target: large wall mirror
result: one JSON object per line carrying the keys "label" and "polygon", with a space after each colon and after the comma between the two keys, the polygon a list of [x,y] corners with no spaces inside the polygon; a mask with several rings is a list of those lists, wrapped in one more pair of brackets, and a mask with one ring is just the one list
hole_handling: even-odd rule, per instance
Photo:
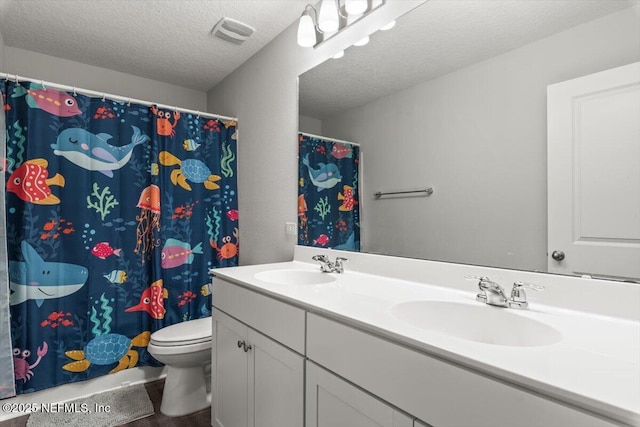
{"label": "large wall mirror", "polygon": [[[640,6],[638,1],[616,0],[493,1],[485,0],[430,0],[398,19],[394,29],[373,33],[367,46],[348,48],[341,59],[331,59],[299,76],[300,131],[361,144],[361,249],[365,252],[505,268],[640,281],[640,68]],[[433,187],[433,194],[422,193],[374,198],[376,192],[416,190]]]}

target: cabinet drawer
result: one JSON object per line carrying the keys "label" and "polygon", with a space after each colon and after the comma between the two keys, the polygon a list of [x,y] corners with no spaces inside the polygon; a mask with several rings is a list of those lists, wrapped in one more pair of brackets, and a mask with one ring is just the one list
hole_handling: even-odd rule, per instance
{"label": "cabinet drawer", "polygon": [[237,285],[225,281],[219,278],[213,278],[213,303],[214,307],[224,312],[301,354],[305,352],[305,311],[295,307]]}
{"label": "cabinet drawer", "polygon": [[437,427],[454,426],[496,427],[501,426],[515,427],[552,426],[610,427],[617,425],[596,416],[539,396],[432,357],[314,314],[309,314],[307,318],[307,357],[397,407]]}

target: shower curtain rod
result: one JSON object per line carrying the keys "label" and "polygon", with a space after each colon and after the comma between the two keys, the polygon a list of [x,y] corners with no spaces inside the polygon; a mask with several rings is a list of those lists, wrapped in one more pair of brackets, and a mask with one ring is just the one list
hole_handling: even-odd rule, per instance
{"label": "shower curtain rod", "polygon": [[184,113],[193,114],[199,117],[203,117],[237,121],[237,118],[224,116],[210,113],[161,104],[151,102],[117,95],[80,88],[45,81],[16,75],[17,74],[0,73],[0,78],[18,82],[25,81],[43,85],[45,88],[49,87],[69,92],[80,93],[93,97],[99,97],[104,99],[108,98],[112,100],[128,103],[135,103],[147,106],[156,106],[157,108],[183,112]]}
{"label": "shower curtain rod", "polygon": [[303,132],[298,132],[301,134],[309,137],[321,139],[346,144],[354,145],[360,147],[360,143],[351,142],[327,137]]}

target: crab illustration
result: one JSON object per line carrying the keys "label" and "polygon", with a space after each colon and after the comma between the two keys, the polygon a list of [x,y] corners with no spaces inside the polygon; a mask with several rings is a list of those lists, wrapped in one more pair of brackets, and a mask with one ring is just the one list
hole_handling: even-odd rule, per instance
{"label": "crab illustration", "polygon": [[137,351],[132,349],[133,346],[138,347],[146,347],[150,340],[150,331],[144,331],[132,339],[120,334],[112,333],[97,336],[88,343],[83,350],[76,350],[66,351],[65,355],[75,361],[66,364],[61,368],[67,371],[74,372],[83,372],[87,370],[91,364],[102,365],[107,365],[118,362],[118,365],[109,372],[115,373],[125,369],[134,367],[137,364],[139,356]]}
{"label": "crab illustration", "polygon": [[233,236],[235,237],[235,243],[231,243],[231,236],[226,236],[222,238],[223,245],[219,249],[217,246],[217,241],[210,241],[210,245],[217,252],[217,256],[219,260],[228,259],[232,258],[237,255],[239,251],[238,238],[238,228],[234,228]]}
{"label": "crab illustration", "polygon": [[178,185],[189,191],[193,190],[186,180],[196,183],[203,183],[206,189],[213,190],[220,188],[215,182],[221,180],[220,176],[212,174],[210,169],[202,161],[194,159],[181,160],[172,154],[166,151],[159,152],[159,163],[165,166],[171,166],[178,165],[181,167],[172,171],[170,176],[171,181],[174,185]]}
{"label": "crab illustration", "polygon": [[167,111],[162,111],[158,110],[156,106],[152,104],[151,109],[152,113],[157,116],[157,131],[158,135],[165,136],[175,136],[175,128],[181,115],[179,111],[174,111],[173,116],[174,121],[172,124],[170,120],[171,116],[171,113]]}
{"label": "crab illustration", "polygon": [[34,374],[31,369],[36,367],[47,353],[48,349],[48,344],[44,341],[42,347],[38,347],[37,352],[38,359],[32,364],[28,364],[27,358],[31,355],[30,351],[26,349],[22,351],[18,348],[13,348],[14,360],[14,372],[16,380],[23,379],[26,383]]}

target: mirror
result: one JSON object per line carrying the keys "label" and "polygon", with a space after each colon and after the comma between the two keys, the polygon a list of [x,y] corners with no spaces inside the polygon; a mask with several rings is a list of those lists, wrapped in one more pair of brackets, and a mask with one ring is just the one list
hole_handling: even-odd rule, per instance
{"label": "mirror", "polygon": [[[398,19],[393,29],[372,34],[370,43],[363,47],[350,47],[341,59],[331,59],[299,76],[299,131],[360,143],[362,156],[361,219],[361,246],[363,252],[551,273],[591,275],[593,276],[640,281],[635,265],[632,265],[632,273],[562,266],[576,258],[570,247],[550,247],[548,206],[555,181],[548,174],[548,86],[640,61],[640,15],[637,1],[580,0],[528,1],[430,0]],[[640,150],[637,138],[624,153],[639,153],[624,169],[632,168],[622,187],[630,191],[618,197],[624,205],[611,208],[602,193],[593,202],[602,215],[611,211],[613,218],[605,218],[604,223],[619,224],[615,211],[630,212],[631,225],[615,232],[620,245],[631,248],[631,256],[621,262],[640,266]],[[433,188],[433,195],[375,197],[373,193]],[[567,254],[563,262],[550,257],[554,250]],[[640,99],[636,84],[630,96],[632,103]],[[629,122],[633,132],[640,127],[637,116]],[[597,257],[604,262],[613,255]]]}

